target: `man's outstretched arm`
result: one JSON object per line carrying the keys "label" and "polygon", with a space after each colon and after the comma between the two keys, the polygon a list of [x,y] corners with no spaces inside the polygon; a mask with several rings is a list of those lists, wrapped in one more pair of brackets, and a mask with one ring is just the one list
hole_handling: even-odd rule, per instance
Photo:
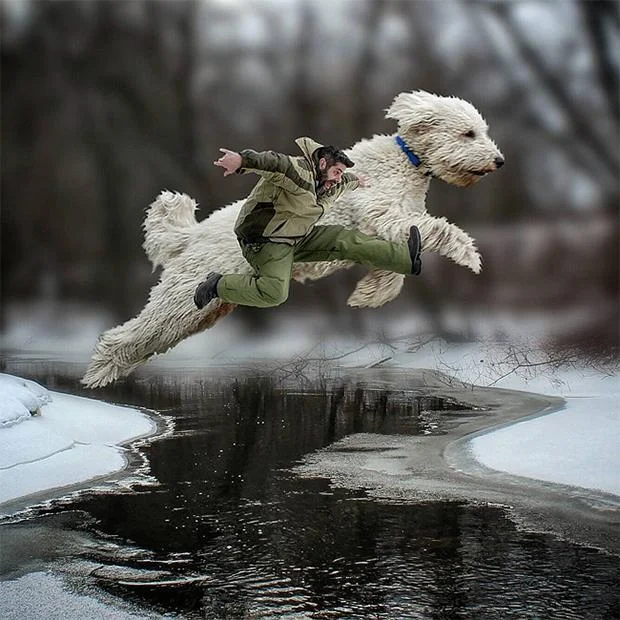
{"label": "man's outstretched arm", "polygon": [[311,176],[307,172],[296,167],[289,156],[272,151],[258,152],[247,148],[239,153],[222,148],[219,150],[225,154],[213,163],[225,169],[224,176],[237,172],[242,173],[255,173],[267,179],[274,184],[293,193],[303,190],[307,191],[312,188]]}

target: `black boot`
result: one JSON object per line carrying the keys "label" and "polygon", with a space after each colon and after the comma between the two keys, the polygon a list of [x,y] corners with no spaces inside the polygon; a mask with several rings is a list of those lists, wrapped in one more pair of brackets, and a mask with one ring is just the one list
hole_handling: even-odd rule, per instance
{"label": "black boot", "polygon": [[412,263],[412,275],[420,275],[422,266],[421,261],[421,255],[422,245],[420,233],[418,227],[414,225],[410,227],[410,232],[408,240],[408,244]]}
{"label": "black boot", "polygon": [[198,309],[201,309],[205,306],[212,300],[217,297],[217,285],[222,276],[222,275],[211,271],[207,276],[205,280],[197,286],[194,296],[194,302]]}

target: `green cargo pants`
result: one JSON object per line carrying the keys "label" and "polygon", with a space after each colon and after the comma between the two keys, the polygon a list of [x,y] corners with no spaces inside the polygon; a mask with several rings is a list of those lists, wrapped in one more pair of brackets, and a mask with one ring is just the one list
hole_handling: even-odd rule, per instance
{"label": "green cargo pants", "polygon": [[293,262],[308,262],[346,260],[365,265],[404,274],[412,274],[412,263],[407,243],[397,244],[352,230],[348,230],[340,226],[330,226],[317,226],[294,246],[283,243],[242,244],[243,255],[254,270],[254,275],[231,274],[222,276],[217,285],[217,296],[224,301],[240,305],[260,307],[268,307],[280,305],[288,298]]}

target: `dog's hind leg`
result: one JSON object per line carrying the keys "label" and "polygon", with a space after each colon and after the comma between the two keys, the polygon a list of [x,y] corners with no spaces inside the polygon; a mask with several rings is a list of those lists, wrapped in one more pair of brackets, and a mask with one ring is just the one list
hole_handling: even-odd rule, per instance
{"label": "dog's hind leg", "polygon": [[164,353],[187,337],[210,327],[217,321],[231,312],[236,306],[218,300],[213,302],[202,311],[197,311],[193,304],[182,304],[176,312],[163,309],[159,303],[155,303],[152,298],[140,314],[126,322],[103,333],[98,340],[90,363],[81,383],[89,387],[101,387],[119,378],[127,375],[155,354]]}
{"label": "dog's hind leg", "polygon": [[328,262],[324,261],[308,263],[310,262],[304,262],[294,263],[292,273],[292,279],[304,284],[307,280],[317,280],[327,276],[339,270],[350,268],[355,264],[350,261],[342,261],[332,261]]}
{"label": "dog's hind leg", "polygon": [[397,273],[383,270],[373,269],[357,283],[356,287],[347,300],[347,305],[355,307],[379,307],[392,300],[397,297],[403,287],[405,276]]}

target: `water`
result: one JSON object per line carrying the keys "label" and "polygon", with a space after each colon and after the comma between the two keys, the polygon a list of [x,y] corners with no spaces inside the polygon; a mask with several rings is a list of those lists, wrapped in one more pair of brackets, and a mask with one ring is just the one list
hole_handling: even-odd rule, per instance
{"label": "water", "polygon": [[[464,418],[485,413],[403,386],[385,387],[345,377],[337,382],[278,382],[255,373],[230,373],[207,380],[189,372],[160,374],[113,386],[102,394],[112,400],[165,411],[175,421],[175,433],[143,448],[159,486],[140,485],[129,491],[87,494],[19,522],[1,525],[5,579],[45,565],[80,587],[113,594],[153,612],[189,618],[580,618],[619,618],[618,579],[620,559],[547,536],[518,531],[501,508],[460,502],[379,503],[358,492],[330,488],[328,480],[300,478],[290,470],[305,455],[354,432],[439,435]],[[81,392],[69,366],[35,364],[7,369],[75,393]]]}

